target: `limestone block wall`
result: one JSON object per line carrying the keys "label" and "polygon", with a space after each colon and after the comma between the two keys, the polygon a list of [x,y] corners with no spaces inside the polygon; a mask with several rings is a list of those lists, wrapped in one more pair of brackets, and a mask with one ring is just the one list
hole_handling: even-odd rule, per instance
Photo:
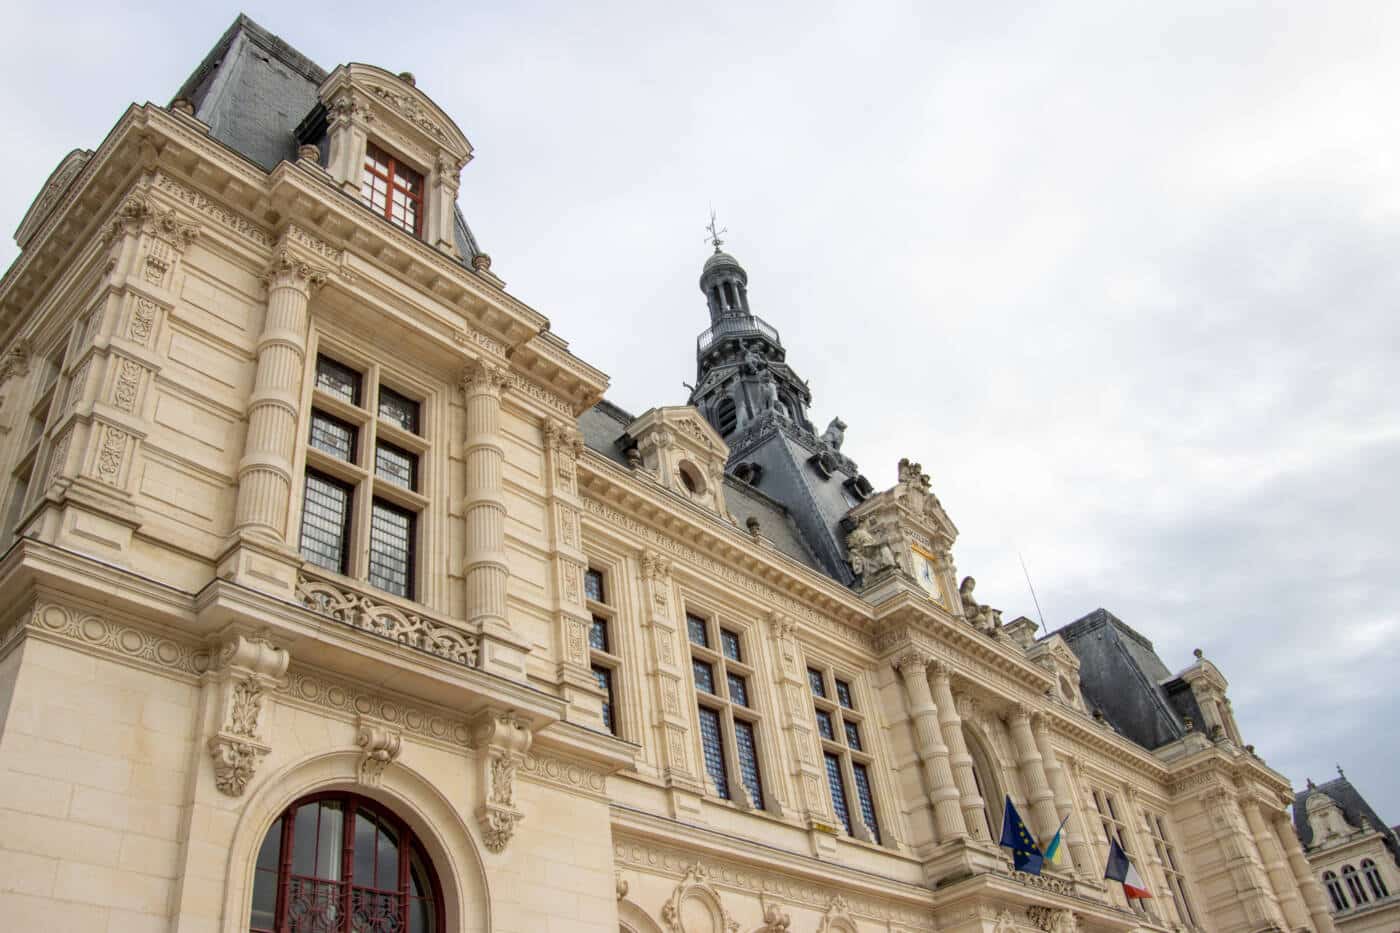
{"label": "limestone block wall", "polygon": [[[168,929],[168,913],[177,888],[186,823],[184,806],[192,776],[199,695],[196,686],[31,637],[0,662],[0,690],[9,700],[0,710],[0,848],[0,915],[12,929],[157,931]],[[90,618],[81,623],[95,628],[106,623]],[[65,611],[52,606],[46,612],[56,615]]]}

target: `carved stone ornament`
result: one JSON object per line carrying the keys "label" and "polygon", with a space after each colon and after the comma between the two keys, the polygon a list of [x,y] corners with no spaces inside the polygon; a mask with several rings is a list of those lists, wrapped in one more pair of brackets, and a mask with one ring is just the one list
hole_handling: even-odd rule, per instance
{"label": "carved stone ornament", "polygon": [[753,933],[788,933],[791,923],[791,916],[780,908],[778,904],[771,902],[764,902],[763,924]]}
{"label": "carved stone ornament", "polygon": [[1072,911],[1036,905],[1027,908],[1027,916],[1034,928],[1049,933],[1078,933],[1080,927],[1076,916]]}
{"label": "carved stone ornament", "polygon": [[277,250],[262,277],[267,288],[291,287],[314,290],[324,285],[328,274],[326,270],[315,266],[296,255],[284,245]]}
{"label": "carved stone ornament", "polygon": [[858,933],[858,928],[849,913],[849,906],[845,898],[840,895],[835,895],[830,901],[817,928],[817,933]]}
{"label": "carved stone ornament", "polygon": [[360,783],[371,787],[378,786],[388,765],[398,758],[401,748],[401,731],[381,722],[361,717],[358,723],[356,744],[362,749],[358,772]]}
{"label": "carved stone ornament", "polygon": [[297,580],[296,596],[301,605],[312,611],[369,634],[396,642],[445,660],[468,667],[477,667],[479,640],[475,633],[463,631],[446,623],[433,621],[412,612],[376,600],[367,595],[300,573]]}
{"label": "carved stone ornament", "polygon": [[927,669],[932,660],[929,655],[914,649],[909,649],[896,656],[891,663],[894,668],[902,675],[906,677],[918,675],[922,675]]}
{"label": "carved stone ornament", "polygon": [[484,843],[490,851],[498,853],[504,850],[524,814],[517,808],[514,796],[514,778],[529,749],[533,738],[528,722],[517,717],[512,711],[486,710],[477,716],[472,723],[473,743],[477,750],[480,770],[481,802],[476,812]]}
{"label": "carved stone ornament", "polygon": [[213,766],[216,787],[227,796],[240,796],[255,773],[259,762],[271,750],[260,737],[260,724],[266,696],[275,688],[286,671],[290,659],[287,651],[272,644],[265,634],[251,635],[236,632],[222,641],[213,655],[208,688],[217,691],[220,729],[206,742]]}
{"label": "carved stone ornament", "polygon": [[848,560],[853,573],[864,581],[869,581],[897,564],[894,550],[887,535],[876,536],[872,531],[873,523],[870,518],[861,518],[848,534],[846,540]]}
{"label": "carved stone ornament", "polygon": [[14,376],[24,377],[28,375],[30,368],[31,344],[27,338],[23,338],[15,342],[0,361],[0,386]]}
{"label": "carved stone ornament", "polygon": [[504,368],[486,360],[476,359],[468,362],[464,367],[460,380],[463,391],[469,397],[479,394],[486,394],[499,398],[503,389],[510,381],[509,372]]}
{"label": "carved stone ornament", "polygon": [[695,929],[723,930],[727,933],[736,933],[740,928],[738,922],[729,915],[718,892],[709,882],[709,872],[703,864],[698,862],[689,866],[684,876],[662,907],[661,914],[661,926],[668,933],[683,933]]}
{"label": "carved stone ornament", "polygon": [[1016,933],[1018,927],[1015,919],[1010,910],[1003,908],[997,916],[993,933]]}
{"label": "carved stone ornament", "polygon": [[1001,611],[980,603],[972,596],[977,582],[973,577],[967,575],[959,586],[959,594],[964,615],[967,621],[984,634],[994,635],[1002,629]]}

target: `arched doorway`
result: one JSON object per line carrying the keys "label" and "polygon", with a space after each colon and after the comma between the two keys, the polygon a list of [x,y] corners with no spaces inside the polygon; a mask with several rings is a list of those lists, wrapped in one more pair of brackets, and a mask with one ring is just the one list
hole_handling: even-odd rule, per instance
{"label": "arched doorway", "polygon": [[436,873],[412,830],[394,813],[382,805],[353,793],[321,793],[297,800],[275,819],[258,850],[252,899],[250,929],[254,933],[439,933],[444,929],[441,890]]}

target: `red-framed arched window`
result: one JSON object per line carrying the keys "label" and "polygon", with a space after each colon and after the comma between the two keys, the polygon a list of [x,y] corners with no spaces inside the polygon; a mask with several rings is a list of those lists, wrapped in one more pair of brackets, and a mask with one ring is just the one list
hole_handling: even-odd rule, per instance
{"label": "red-framed arched window", "polygon": [[443,928],[441,890],[429,859],[409,828],[388,809],[364,797],[346,793],[326,793],[299,799],[278,817],[263,840],[256,864],[250,928],[253,933],[439,933]]}

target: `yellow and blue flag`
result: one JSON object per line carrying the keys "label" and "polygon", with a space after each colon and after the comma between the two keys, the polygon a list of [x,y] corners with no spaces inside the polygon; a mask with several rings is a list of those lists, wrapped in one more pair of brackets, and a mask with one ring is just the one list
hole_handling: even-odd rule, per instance
{"label": "yellow and blue flag", "polygon": [[1046,863],[1058,866],[1063,862],[1063,851],[1061,846],[1063,829],[1068,819],[1067,813],[1059,825],[1055,834],[1045,850],[1044,859]]}
{"label": "yellow and blue flag", "polygon": [[1040,875],[1045,857],[1008,796],[1005,800],[1003,823],[1000,845],[1012,849],[1015,869],[1033,875]]}

